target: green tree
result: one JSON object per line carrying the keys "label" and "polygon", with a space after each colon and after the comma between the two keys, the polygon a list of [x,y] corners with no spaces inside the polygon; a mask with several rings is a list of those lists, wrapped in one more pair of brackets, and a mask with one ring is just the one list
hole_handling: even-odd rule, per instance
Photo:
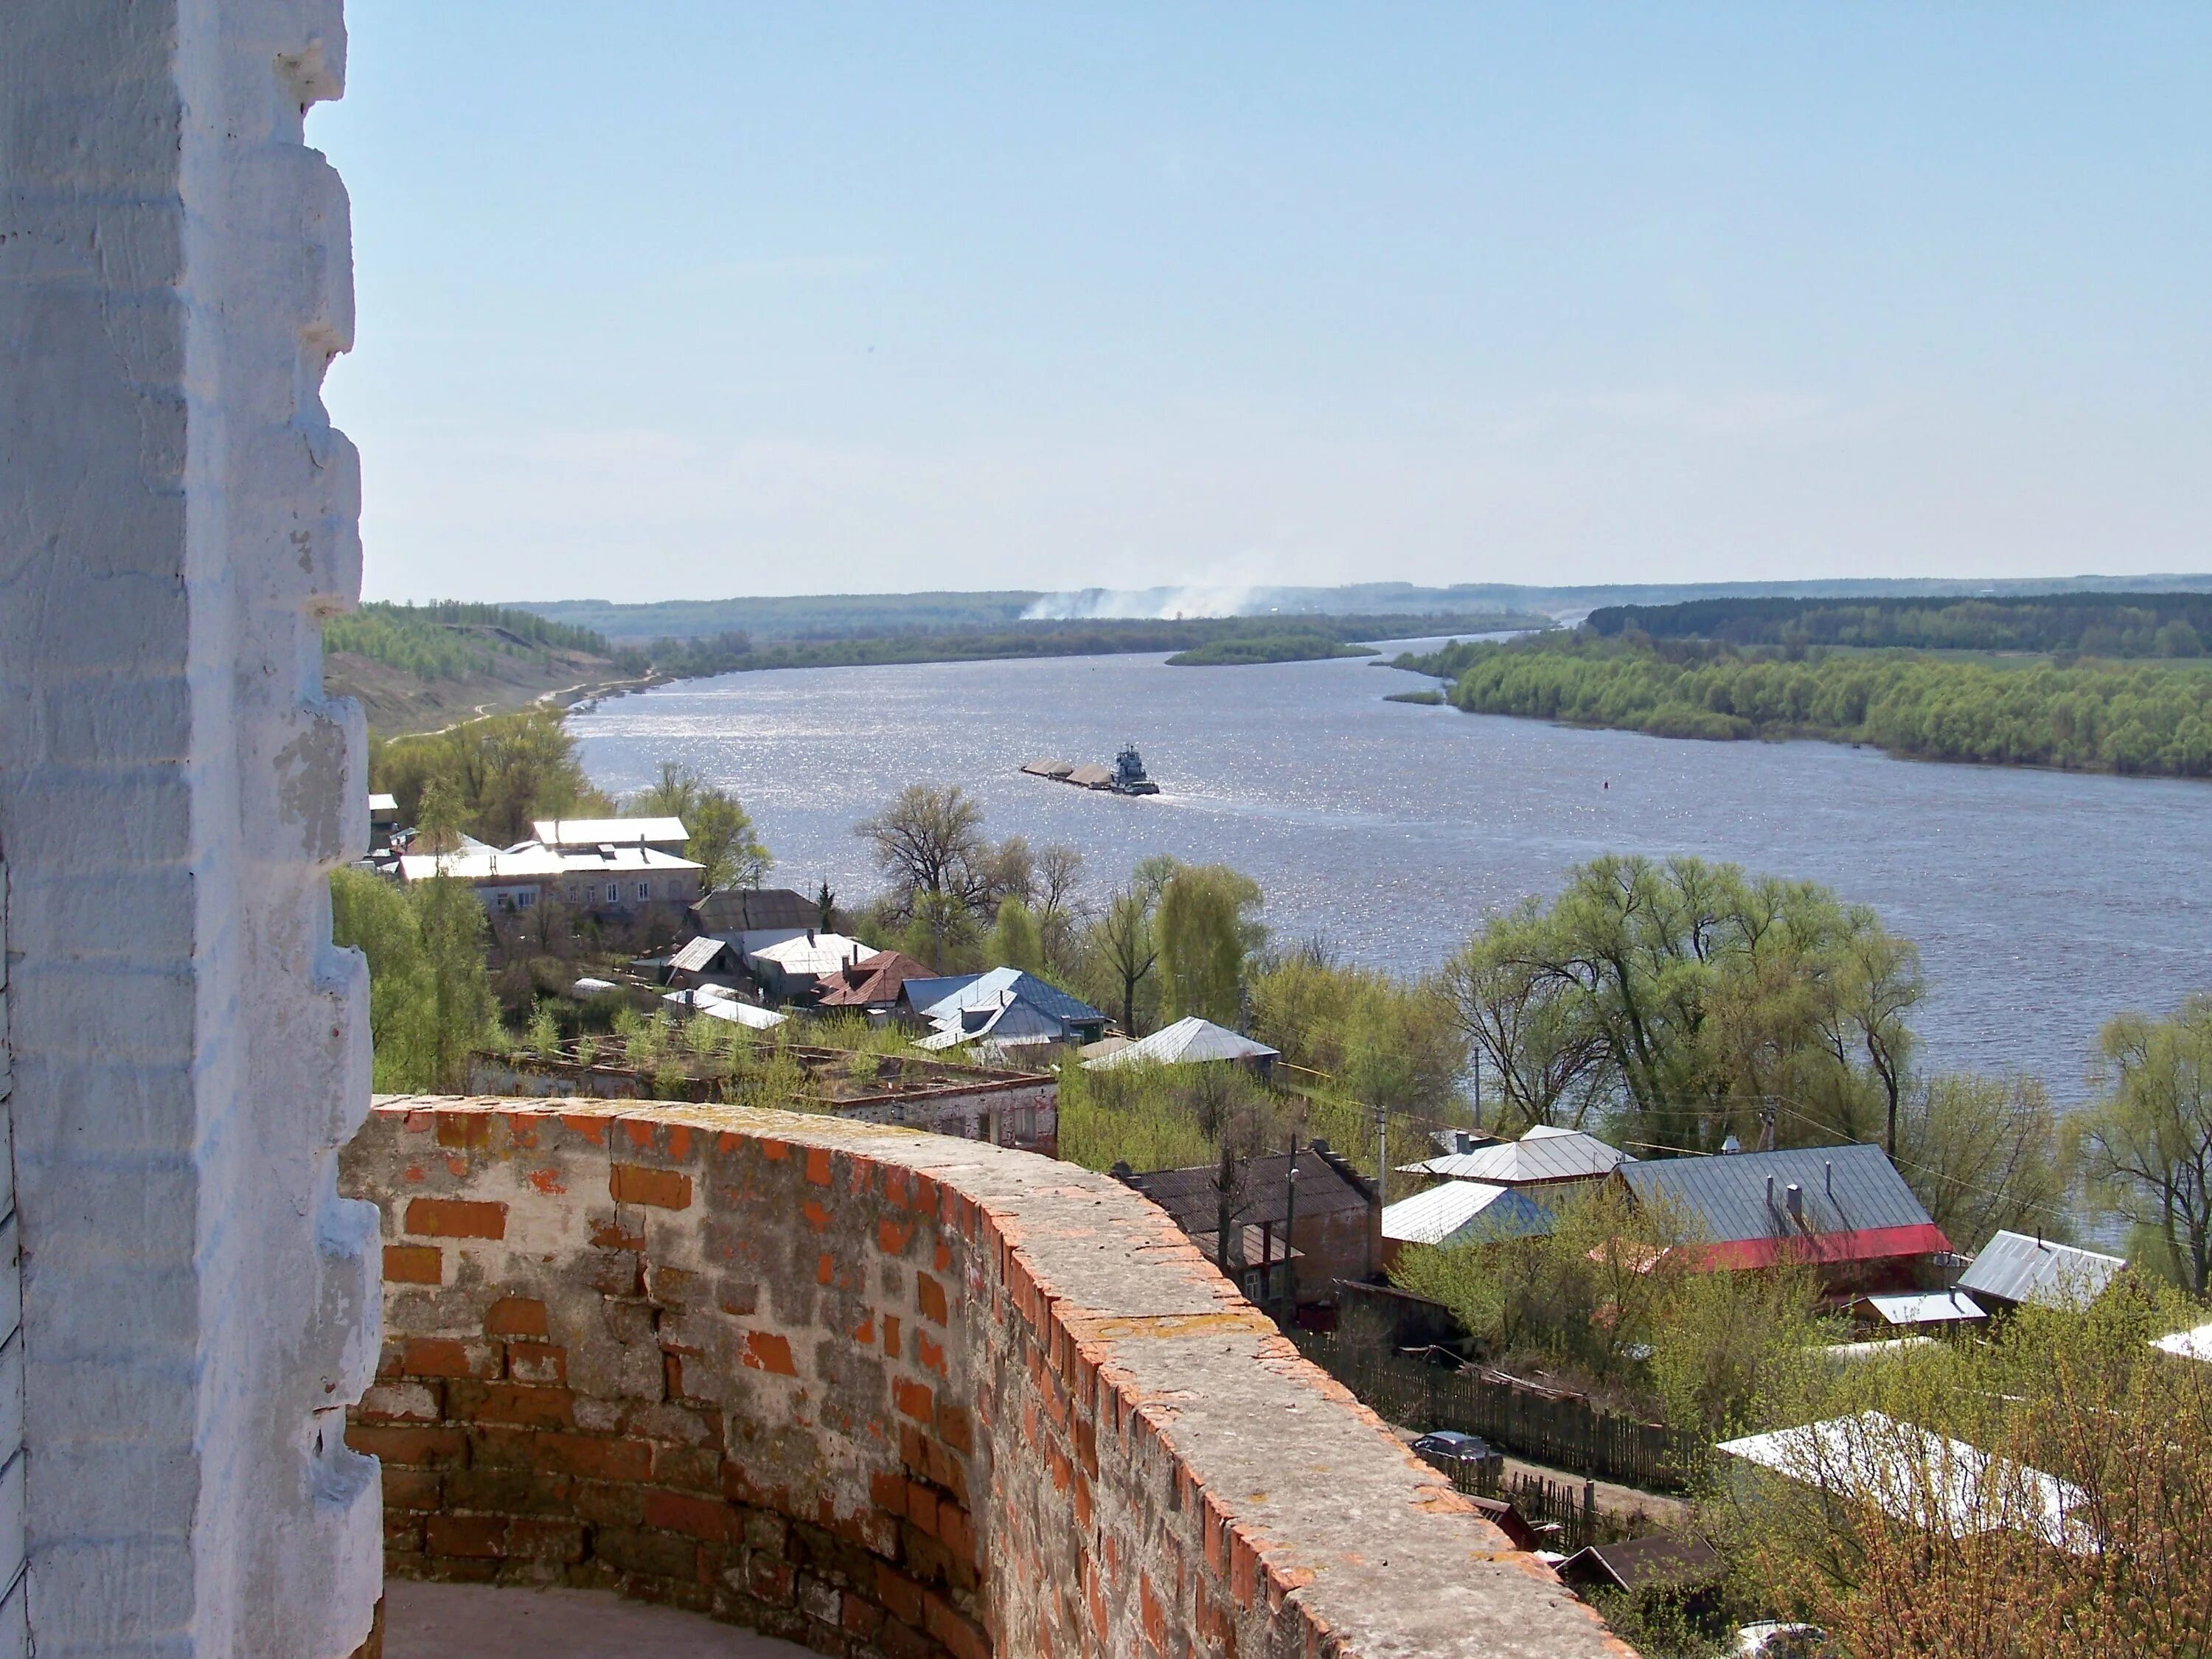
{"label": "green tree", "polygon": [[1036,917],[1019,898],[1009,897],[1000,902],[994,927],[985,945],[985,953],[994,966],[1008,966],[1041,975],[1047,969],[1041,932]]}
{"label": "green tree", "polygon": [[2133,1229],[2136,1251],[2197,1297],[2205,1296],[2212,1262],[2212,995],[2191,995],[2166,1019],[2126,1012],[2108,1022],[2100,1034],[2098,1079],[2105,1092],[2094,1106],[2069,1122],[2074,1146],[2093,1195]]}
{"label": "green tree", "polygon": [[610,805],[584,774],[573,738],[558,711],[535,708],[465,722],[441,732],[387,741],[372,748],[371,787],[396,795],[403,821],[421,827],[428,811],[450,816],[452,829],[502,847],[526,838],[535,819],[603,813]]}
{"label": "green tree", "polygon": [[1978,1252],[1997,1231],[2034,1231],[2062,1239],[2071,1235],[2066,1208],[2070,1185],[2054,1111],[2042,1082],[2031,1077],[1992,1078],[1944,1073],[1916,1084],[1906,1093],[1897,1163],[1905,1180],[1957,1250]]}
{"label": "green tree", "polygon": [[1328,963],[1314,951],[1302,951],[1269,963],[1253,977],[1250,994],[1253,1035],[1280,1050],[1286,1062],[1327,1079],[1355,1100],[1395,1111],[1456,1116],[1463,1105],[1457,1089],[1468,1060],[1468,1043],[1443,993],[1433,981],[1405,981],[1386,974]]}
{"label": "green tree", "polygon": [[1252,914],[1261,904],[1261,889],[1249,878],[1224,866],[1178,866],[1162,890],[1157,918],[1164,1013],[1169,1021],[1195,1014],[1232,1029],[1242,1024],[1242,994],[1247,958],[1255,944]]}
{"label": "green tree", "polygon": [[402,889],[380,877],[343,869],[331,876],[332,936],[336,943],[362,950],[368,963],[374,1085],[384,1092],[461,1092],[466,1086],[467,1056],[494,1032],[496,1012],[485,965],[489,932],[482,905],[468,885],[440,877]]}
{"label": "green tree", "polygon": [[489,929],[483,908],[471,887],[442,876],[415,885],[410,895],[421,936],[422,971],[428,1023],[422,1059],[428,1073],[428,1087],[439,1092],[457,1093],[465,1091],[468,1056],[495,1030],[497,1011],[486,969]]}
{"label": "green tree", "polygon": [[1105,1006],[1120,1009],[1121,1030],[1133,1037],[1143,1035],[1152,1022],[1141,1017],[1153,987],[1160,955],[1156,916],[1162,890],[1177,866],[1174,860],[1159,856],[1139,864],[1123,889],[1109,903],[1105,911],[1085,933],[1083,949],[1084,976]]}
{"label": "green tree", "polygon": [[629,807],[632,816],[680,818],[689,832],[685,855],[702,866],[702,882],[708,890],[758,887],[774,864],[773,857],[761,842],[747,811],[734,793],[712,787],[696,771],[672,762],[663,762],[659,781],[633,799]]}
{"label": "green tree", "polygon": [[369,973],[368,1011],[374,1088],[382,1092],[406,1092],[429,1086],[419,1053],[426,1024],[427,986],[419,923],[406,891],[384,878],[359,870],[339,869],[330,877],[333,942],[362,951]]}

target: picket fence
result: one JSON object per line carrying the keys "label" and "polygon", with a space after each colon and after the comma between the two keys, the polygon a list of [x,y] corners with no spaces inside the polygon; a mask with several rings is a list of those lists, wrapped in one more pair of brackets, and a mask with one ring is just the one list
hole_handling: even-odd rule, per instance
{"label": "picket fence", "polygon": [[1692,1485],[1711,1451],[1701,1437],[1598,1409],[1580,1396],[1540,1390],[1475,1367],[1432,1364],[1392,1352],[1348,1346],[1333,1334],[1301,1334],[1299,1349],[1386,1420],[1424,1431],[1449,1430],[1474,1434],[1530,1461],[1646,1490],[1679,1492]]}

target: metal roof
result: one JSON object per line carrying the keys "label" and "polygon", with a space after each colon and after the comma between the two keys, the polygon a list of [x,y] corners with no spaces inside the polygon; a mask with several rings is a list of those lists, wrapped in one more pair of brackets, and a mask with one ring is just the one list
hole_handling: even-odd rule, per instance
{"label": "metal roof", "polygon": [[680,818],[649,817],[533,821],[532,830],[537,840],[550,848],[563,848],[592,847],[602,844],[684,845],[690,837]]}
{"label": "metal roof", "polygon": [[2079,1309],[2095,1300],[2127,1263],[2124,1259],[2008,1231],[2000,1231],[1986,1244],[1958,1282],[1960,1288],[2011,1304],[2030,1304],[2052,1309]]}
{"label": "metal roof", "polygon": [[701,870],[703,866],[653,847],[636,844],[606,843],[590,849],[553,849],[553,855],[560,860],[563,872],[570,874],[622,873]]}
{"label": "metal roof", "polygon": [[821,920],[817,902],[793,890],[718,888],[690,907],[702,933],[731,934],[782,928],[799,931],[817,927]]}
{"label": "metal roof", "polygon": [[1444,1155],[1406,1166],[1401,1172],[1439,1176],[1455,1180],[1486,1182],[1502,1185],[1522,1185],[1601,1177],[1633,1159],[1606,1143],[1580,1131],[1540,1127],[1529,1130],[1518,1140],[1486,1146],[1467,1153]]}
{"label": "metal roof", "polygon": [[697,972],[705,971],[715,959],[730,948],[726,942],[708,934],[687,942],[669,959],[668,967],[672,971]]}
{"label": "metal roof", "polygon": [[1519,1189],[1486,1182],[1451,1181],[1385,1206],[1382,1218],[1382,1237],[1404,1243],[1435,1245],[1539,1236],[1552,1231],[1553,1214]]}
{"label": "metal roof", "polygon": [[398,860],[403,881],[413,882],[442,876],[477,884],[511,883],[519,884],[556,879],[566,872],[561,855],[539,846],[526,844],[518,849],[504,851],[486,848],[441,854],[404,854]]}
{"label": "metal roof", "polygon": [[2189,1330],[2174,1333],[2155,1340],[2151,1346],[2165,1352],[2196,1360],[2212,1362],[2212,1324],[2205,1324]]}
{"label": "metal roof", "polygon": [[395,795],[386,793],[371,793],[368,797],[368,805],[372,814],[380,811],[394,813],[398,812],[398,805]]}
{"label": "metal roof", "polygon": [[827,933],[799,935],[750,952],[747,958],[750,963],[770,963],[786,975],[823,977],[836,973],[855,960],[872,953],[867,946],[845,936]]}
{"label": "metal roof", "polygon": [[[1805,1240],[1815,1259],[1864,1259],[1946,1250],[1949,1243],[1878,1146],[1852,1146],[1624,1162],[1617,1173],[1638,1203],[1674,1207],[1708,1247],[1744,1243],[1778,1246],[1784,1241]],[[1713,1266],[1765,1266],[1778,1252],[1717,1251]],[[1797,1188],[1797,1210],[1792,1211],[1790,1190]]]}
{"label": "metal roof", "polygon": [[1196,1016],[1188,1016],[1146,1037],[1084,1063],[1088,1069],[1143,1064],[1185,1064],[1279,1057],[1279,1051]]}
{"label": "metal roof", "polygon": [[1563,1582],[1578,1588],[1597,1582],[1632,1593],[1655,1587],[1687,1588],[1716,1581],[1723,1574],[1724,1562],[1717,1552],[1699,1537],[1662,1533],[1607,1545],[1588,1547],[1561,1562],[1557,1570]]}
{"label": "metal roof", "polygon": [[906,999],[932,1021],[946,1018],[964,1009],[1019,1000],[1065,1021],[1080,1024],[1103,1023],[1103,1012],[1035,975],[1012,967],[1000,967],[975,976],[958,976],[963,981],[933,1001],[922,1000],[939,981],[906,981]]}
{"label": "metal roof", "polygon": [[1871,1294],[1859,1297],[1859,1304],[1868,1306],[1886,1324],[1900,1327],[1984,1320],[1988,1315],[1969,1295],[1955,1290],[1948,1291],[1920,1293]]}
{"label": "metal roof", "polygon": [[1840,1492],[1880,1509],[1895,1519],[1918,1525],[1935,1519],[1954,1540],[2009,1526],[2026,1530],[2059,1547],[2079,1551],[2088,1543],[2083,1527],[2070,1514],[2087,1501],[2081,1489],[2041,1471],[1990,1456],[1979,1449],[1869,1410],[1857,1414],[1723,1443],[1717,1449],[1824,1491]]}

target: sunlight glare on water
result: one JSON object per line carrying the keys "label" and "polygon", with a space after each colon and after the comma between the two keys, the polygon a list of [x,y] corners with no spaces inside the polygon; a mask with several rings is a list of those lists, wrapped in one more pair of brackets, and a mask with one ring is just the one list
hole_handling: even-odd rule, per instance
{"label": "sunlight glare on water", "polygon": [[[1346,959],[1413,974],[1432,969],[1496,907],[1556,891],[1569,866],[1607,851],[1693,854],[1831,885],[1921,945],[1933,993],[1917,1021],[1934,1066],[2039,1072],[2060,1100],[2078,1099],[2098,1025],[2119,1008],[2166,1009],[2188,989],[2212,987],[2212,908],[2202,880],[2212,848],[2212,788],[2200,783],[1914,763],[1839,744],[1671,741],[1382,702],[1383,693],[1430,683],[1358,659],[1235,668],[1170,669],[1156,655],[754,672],[665,687],[572,717],[590,775],[612,793],[638,789],[672,759],[740,793],[777,860],[773,882],[860,899],[879,884],[852,826],[908,782],[960,782],[984,805],[988,833],[1078,847],[1095,895],[1154,852],[1243,869],[1266,890],[1266,920],[1281,939],[1323,938]],[[1104,763],[1133,740],[1164,793],[1127,799],[1020,775],[1020,765],[1039,756]]]}

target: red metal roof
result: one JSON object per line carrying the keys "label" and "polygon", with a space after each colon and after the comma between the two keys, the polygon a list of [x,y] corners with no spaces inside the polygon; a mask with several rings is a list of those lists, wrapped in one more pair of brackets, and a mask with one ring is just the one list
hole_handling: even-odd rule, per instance
{"label": "red metal roof", "polygon": [[1702,1252],[1702,1266],[1710,1269],[1757,1268],[1788,1263],[1814,1265],[1880,1260],[1948,1252],[1951,1244],[1941,1228],[1931,1223],[1817,1234],[1751,1238],[1689,1248]]}

